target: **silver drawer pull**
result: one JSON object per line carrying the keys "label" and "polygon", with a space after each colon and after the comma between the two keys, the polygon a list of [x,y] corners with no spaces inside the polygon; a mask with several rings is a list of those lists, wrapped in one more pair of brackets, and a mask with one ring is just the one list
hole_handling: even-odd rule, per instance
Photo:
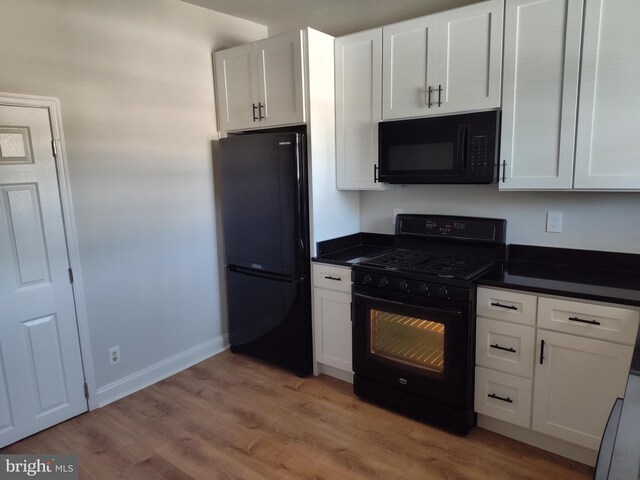
{"label": "silver drawer pull", "polygon": [[326,279],[337,281],[342,281],[341,277],[331,276],[332,275],[327,275],[323,277]]}
{"label": "silver drawer pull", "polygon": [[513,353],[516,353],[516,350],[512,348],[503,347],[498,344],[493,344],[495,345],[490,345],[491,348],[497,349]]}

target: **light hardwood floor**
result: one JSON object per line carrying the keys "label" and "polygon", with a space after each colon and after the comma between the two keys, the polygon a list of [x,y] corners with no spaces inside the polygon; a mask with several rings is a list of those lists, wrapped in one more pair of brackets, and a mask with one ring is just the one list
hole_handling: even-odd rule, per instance
{"label": "light hardwood floor", "polygon": [[73,453],[80,456],[80,479],[235,479],[250,480],[299,479],[353,480],[400,479],[431,480],[476,479],[590,479],[593,473],[592,468],[477,428],[465,437],[455,436],[361,401],[353,394],[349,384],[324,376],[303,379],[246,357],[224,352],[172,377],[101,409],[87,413],[3,449],[0,453]]}

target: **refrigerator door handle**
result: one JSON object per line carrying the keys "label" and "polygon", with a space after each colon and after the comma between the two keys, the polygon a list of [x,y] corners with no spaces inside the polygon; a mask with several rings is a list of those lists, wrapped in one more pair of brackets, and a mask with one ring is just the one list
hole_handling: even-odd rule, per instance
{"label": "refrigerator door handle", "polygon": [[251,276],[265,278],[289,283],[295,281],[300,280],[288,275],[262,271],[263,270],[252,269],[241,267],[234,265],[229,265],[227,268],[231,271],[242,274],[250,275]]}

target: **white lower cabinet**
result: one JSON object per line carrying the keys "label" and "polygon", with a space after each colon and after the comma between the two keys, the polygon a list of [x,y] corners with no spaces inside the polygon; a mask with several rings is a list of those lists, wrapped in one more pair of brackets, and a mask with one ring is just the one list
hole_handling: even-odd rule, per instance
{"label": "white lower cabinet", "polygon": [[536,365],[532,425],[532,429],[597,451],[610,412],[616,398],[624,396],[633,349],[632,346],[618,344],[538,329],[538,361]]}
{"label": "white lower cabinet", "polygon": [[476,367],[475,394],[475,411],[526,428],[530,428],[532,394],[532,380],[511,375],[480,367]]}
{"label": "white lower cabinet", "polygon": [[314,338],[314,359],[319,373],[326,373],[342,379],[348,379],[352,373],[351,292],[350,268],[321,264],[314,264],[313,312]]}
{"label": "white lower cabinet", "polygon": [[[582,448],[586,451],[597,451],[610,412],[616,398],[624,396],[640,315],[639,308],[582,300],[545,296],[496,288],[479,287],[477,328],[476,351],[475,412],[522,428],[515,432],[500,426],[500,433],[512,434],[519,440],[532,443],[560,454],[570,455],[571,449]],[[522,321],[533,313],[536,322]],[[510,308],[496,307],[496,303]]]}

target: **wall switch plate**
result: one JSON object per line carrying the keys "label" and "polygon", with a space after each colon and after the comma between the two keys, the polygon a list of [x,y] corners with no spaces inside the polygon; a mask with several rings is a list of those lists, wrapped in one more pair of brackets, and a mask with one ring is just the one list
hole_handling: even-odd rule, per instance
{"label": "wall switch plate", "polygon": [[392,211],[392,223],[394,226],[396,222],[396,218],[398,214],[402,214],[403,213],[403,209],[399,208],[394,208]]}
{"label": "wall switch plate", "polygon": [[115,346],[108,349],[109,359],[109,365],[112,366],[120,362],[121,359],[120,354],[119,346]]}
{"label": "wall switch plate", "polygon": [[549,232],[558,233],[562,231],[562,226],[563,212],[556,212],[548,211],[547,216],[546,231]]}

